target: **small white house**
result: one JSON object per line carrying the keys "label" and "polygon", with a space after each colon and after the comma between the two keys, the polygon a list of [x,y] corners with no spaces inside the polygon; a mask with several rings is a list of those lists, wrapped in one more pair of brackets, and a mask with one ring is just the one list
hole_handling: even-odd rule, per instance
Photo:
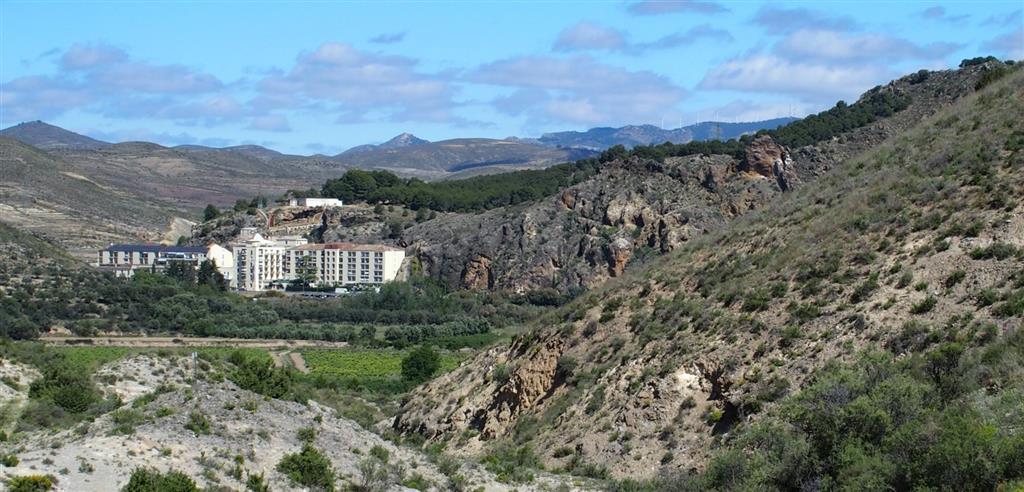
{"label": "small white house", "polygon": [[343,203],[342,200],[333,198],[293,198],[289,200],[289,206],[314,207],[320,207],[324,208],[333,207],[342,207]]}

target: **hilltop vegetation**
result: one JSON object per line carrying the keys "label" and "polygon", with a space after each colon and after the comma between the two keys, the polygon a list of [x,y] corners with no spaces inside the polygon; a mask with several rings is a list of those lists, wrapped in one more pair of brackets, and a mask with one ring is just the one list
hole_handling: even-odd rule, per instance
{"label": "hilltop vegetation", "polygon": [[[661,160],[670,157],[680,157],[701,154],[729,154],[739,158],[753,137],[745,136],[739,139],[698,141],[682,144],[664,144],[634,147],[631,151],[619,144],[603,152],[599,157],[583,159],[541,170],[528,170],[449,181],[426,182],[416,179],[404,180],[387,171],[348,170],[341,178],[326,181],[321,191],[322,196],[342,199],[346,202],[360,201],[406,205],[414,209],[426,208],[444,212],[473,212],[526,203],[550,196],[561,190],[594,176],[603,164],[632,157]],[[757,133],[770,135],[784,145],[796,147],[826,140],[842,132],[863,126],[906,108],[909,103],[909,99],[877,89],[861,100],[849,106],[840,100],[834,108],[785,125],[776,130],[763,130]]]}

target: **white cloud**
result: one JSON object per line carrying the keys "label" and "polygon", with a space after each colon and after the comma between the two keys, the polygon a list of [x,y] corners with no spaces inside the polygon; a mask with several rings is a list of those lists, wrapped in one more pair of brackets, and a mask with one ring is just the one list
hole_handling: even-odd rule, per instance
{"label": "white cloud", "polygon": [[709,24],[698,25],[684,32],[678,32],[664,36],[653,41],[632,43],[628,42],[626,34],[618,30],[593,24],[588,22],[581,22],[564,30],[560,33],[553,46],[553,50],[562,52],[602,50],[607,51],[617,51],[632,55],[639,55],[651,50],[668,49],[689,45],[704,39],[713,39],[723,42],[733,42],[733,37],[728,31],[714,27]]}
{"label": "white cloud", "polygon": [[298,96],[304,99],[299,104],[320,102],[335,105],[332,109],[340,114],[351,114],[364,116],[368,113],[386,113],[388,118],[404,121],[434,121],[451,122],[458,119],[450,113],[456,88],[443,75],[422,73],[415,69],[416,60],[404,57],[382,55],[360,51],[345,43],[325,43],[312,52],[305,52],[299,55],[294,66],[285,73],[271,75],[260,82],[260,91],[265,100],[280,100]]}
{"label": "white cloud", "polygon": [[480,67],[467,76],[471,82],[518,89],[509,96],[492,101],[496,108],[506,113],[516,115],[524,114],[536,121],[564,122],[588,124],[609,124],[626,122],[658,121],[664,112],[676,106],[686,95],[686,91],[663,76],[647,71],[632,71],[604,64],[585,56],[562,58],[539,56],[526,56],[497,61]]}
{"label": "white cloud", "polygon": [[853,99],[865,90],[894,75],[890,70],[878,65],[834,65],[792,61],[774,54],[755,54],[725,62],[709,70],[698,86],[703,90],[729,90],[753,92],[795,94],[803,99],[824,100],[831,98]]}
{"label": "white cloud", "polygon": [[1024,27],[1021,27],[1005,33],[994,38],[983,44],[983,49],[994,51],[998,54],[1005,57],[1016,60],[1020,60],[1024,59]]}
{"label": "white cloud", "polygon": [[918,45],[904,39],[878,33],[853,33],[825,30],[804,30],[796,31],[788,35],[776,45],[775,49],[777,53],[793,60],[804,59],[845,62],[850,61],[873,61],[884,60],[889,61],[911,59],[926,60],[944,57],[962,46],[952,43],[933,43],[926,45]]}

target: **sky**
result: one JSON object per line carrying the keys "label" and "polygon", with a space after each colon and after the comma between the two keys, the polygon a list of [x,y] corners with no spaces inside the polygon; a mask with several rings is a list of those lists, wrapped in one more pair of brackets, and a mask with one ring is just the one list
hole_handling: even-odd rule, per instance
{"label": "sky", "polygon": [[679,1],[322,1],[35,1],[1,0],[0,5],[0,128],[37,119],[108,141],[147,140],[167,145],[196,144],[215,146],[257,144],[293,154],[335,153],[362,143],[379,143],[405,131],[432,141],[458,137],[536,137],[546,132],[643,123],[672,128],[700,121],[749,121],[821,111],[841,100],[851,102],[868,89],[919,69],[953,69],[962,59],[986,54],[1014,60],[1024,59],[1024,1],[906,2],[838,1],[831,2]]}

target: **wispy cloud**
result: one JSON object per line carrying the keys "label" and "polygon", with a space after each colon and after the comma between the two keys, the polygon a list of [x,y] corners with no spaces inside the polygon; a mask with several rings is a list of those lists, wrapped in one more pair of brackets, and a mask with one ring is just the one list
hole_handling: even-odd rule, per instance
{"label": "wispy cloud", "polygon": [[857,29],[859,25],[855,20],[847,16],[839,16],[831,15],[821,11],[804,8],[789,8],[772,5],[766,5],[758,10],[754,17],[751,21],[771,34],[783,34],[802,29],[816,29],[842,31],[849,31]]}
{"label": "wispy cloud", "polygon": [[946,22],[951,23],[959,23],[967,21],[970,17],[968,14],[952,15],[948,13],[945,7],[941,6],[933,6],[923,10],[919,13],[920,17],[929,20]]}
{"label": "wispy cloud", "polygon": [[584,21],[569,27],[560,32],[554,44],[552,50],[560,52],[585,51],[617,51],[632,55],[640,55],[651,50],[668,49],[689,45],[704,39],[710,39],[722,42],[733,42],[733,37],[728,31],[714,27],[709,24],[703,24],[692,28],[686,31],[670,34],[649,42],[629,42],[625,32]]}
{"label": "wispy cloud", "polygon": [[498,110],[511,115],[524,115],[534,121],[557,122],[580,124],[607,124],[626,121],[656,121],[667,109],[675,107],[688,92],[665,77],[649,71],[632,71],[602,63],[586,56],[563,58],[540,56],[525,56],[502,60],[483,65],[469,74],[469,80],[476,83],[515,88],[515,93],[494,100],[494,105]]}
{"label": "wispy cloud", "polygon": [[963,47],[961,44],[939,42],[920,45],[905,39],[878,33],[853,33],[824,30],[799,30],[790,34],[777,44],[775,51],[793,60],[814,60],[832,62],[867,61],[890,61],[912,59],[927,60],[941,58]]}
{"label": "wispy cloud", "polygon": [[390,33],[384,33],[374,37],[369,40],[371,43],[380,44],[394,44],[403,41],[407,33],[403,31],[404,32]]}
{"label": "wispy cloud", "polygon": [[713,14],[729,12],[730,10],[718,3],[710,1],[692,0],[643,0],[629,5],[627,9],[631,13],[635,15],[659,15],[683,12],[706,14]]}
{"label": "wispy cloud", "polygon": [[289,101],[295,104],[322,103],[338,114],[342,121],[363,120],[367,118],[401,121],[429,121],[453,123],[459,119],[450,111],[455,105],[453,97],[458,90],[447,75],[425,73],[416,69],[417,60],[407,57],[383,55],[361,51],[347,43],[323,43],[315,50],[300,54],[295,63],[288,71],[270,76],[259,82],[259,89],[266,101]]}

